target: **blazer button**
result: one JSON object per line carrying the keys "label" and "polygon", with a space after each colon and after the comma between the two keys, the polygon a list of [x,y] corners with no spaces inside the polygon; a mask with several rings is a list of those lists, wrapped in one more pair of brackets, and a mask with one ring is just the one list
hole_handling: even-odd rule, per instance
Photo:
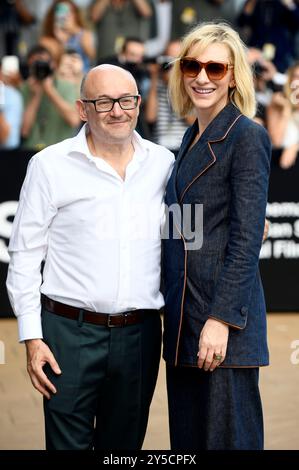
{"label": "blazer button", "polygon": [[241,314],[242,316],[246,316],[248,312],[248,308],[244,306],[242,307],[241,308]]}

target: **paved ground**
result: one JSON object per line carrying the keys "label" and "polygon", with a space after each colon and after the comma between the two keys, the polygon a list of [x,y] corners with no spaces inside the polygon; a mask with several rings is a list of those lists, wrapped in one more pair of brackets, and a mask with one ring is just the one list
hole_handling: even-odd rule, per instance
{"label": "paved ground", "polygon": [[[265,424],[265,449],[299,449],[299,435],[298,431],[299,421],[299,314],[268,314],[269,341],[271,356],[271,366],[261,369],[261,389],[264,406]],[[14,319],[0,320],[0,341],[4,342],[5,348],[5,364],[0,366],[0,449],[44,449],[44,438],[41,397],[32,387],[25,369],[25,361],[24,346],[18,344],[16,323]],[[159,378],[152,406],[148,429],[143,449],[169,449],[169,439],[167,425],[167,416],[164,363],[161,362]],[[296,350],[290,346],[297,340]],[[293,364],[291,359],[293,353]]]}

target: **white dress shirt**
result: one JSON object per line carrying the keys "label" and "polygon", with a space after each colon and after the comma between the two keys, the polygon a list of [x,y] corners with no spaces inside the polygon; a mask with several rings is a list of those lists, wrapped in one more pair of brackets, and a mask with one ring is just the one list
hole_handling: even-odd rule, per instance
{"label": "white dress shirt", "polygon": [[[10,261],[7,280],[8,293],[15,314],[18,318],[20,340],[42,338],[40,292],[52,299],[74,306],[97,312],[115,313],[137,308],[158,309],[165,305],[160,289],[160,227],[164,212],[164,192],[174,161],[173,154],[166,149],[143,139],[135,131],[133,137],[134,155],[127,167],[124,181],[119,175],[104,159],[92,156],[87,145],[85,124],[77,136],[46,148],[34,156],[29,163],[26,177],[22,188],[9,246]],[[40,267],[44,259],[45,263],[42,277]]]}

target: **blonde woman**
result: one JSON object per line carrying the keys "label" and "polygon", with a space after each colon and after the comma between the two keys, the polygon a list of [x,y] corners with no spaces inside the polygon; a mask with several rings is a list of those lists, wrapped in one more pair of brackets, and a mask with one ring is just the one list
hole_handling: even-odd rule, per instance
{"label": "blonde woman", "polygon": [[[237,33],[226,24],[209,23],[198,26],[184,38],[179,59],[174,64],[170,81],[170,93],[173,106],[179,116],[184,117],[195,111],[197,118],[185,134],[172,175],[167,186],[166,201],[169,208],[170,236],[164,242],[165,311],[164,356],[167,363],[167,379],[171,446],[173,450],[230,449],[263,449],[263,416],[258,384],[259,367],[268,365],[268,352],[266,336],[266,313],[263,290],[258,269],[259,254],[262,242],[270,166],[271,145],[266,130],[252,120],[255,113],[255,102],[252,72],[246,60],[246,50]],[[188,208],[191,212],[191,228],[194,238],[186,233]],[[201,207],[204,224],[199,225]]]}
{"label": "blonde woman", "polygon": [[295,62],[287,71],[287,80],[283,92],[278,92],[273,94],[271,102],[267,110],[267,124],[269,133],[273,146],[282,150],[279,163],[282,168],[287,169],[293,166],[296,161],[299,148],[299,62]]}

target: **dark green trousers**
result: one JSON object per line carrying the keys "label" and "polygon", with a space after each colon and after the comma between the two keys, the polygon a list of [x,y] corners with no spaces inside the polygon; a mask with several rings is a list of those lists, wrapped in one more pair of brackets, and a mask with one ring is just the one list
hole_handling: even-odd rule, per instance
{"label": "dark green trousers", "polygon": [[43,310],[42,319],[44,338],[54,355],[62,371],[58,377],[47,364],[44,369],[46,374],[56,387],[57,392],[50,400],[44,399],[46,442],[46,449],[95,449],[99,450],[116,449],[138,450],[142,447],[147,425],[149,409],[155,387],[159,365],[161,344],[161,320],[158,312],[146,314],[143,322],[135,325],[111,328],[68,319]]}

